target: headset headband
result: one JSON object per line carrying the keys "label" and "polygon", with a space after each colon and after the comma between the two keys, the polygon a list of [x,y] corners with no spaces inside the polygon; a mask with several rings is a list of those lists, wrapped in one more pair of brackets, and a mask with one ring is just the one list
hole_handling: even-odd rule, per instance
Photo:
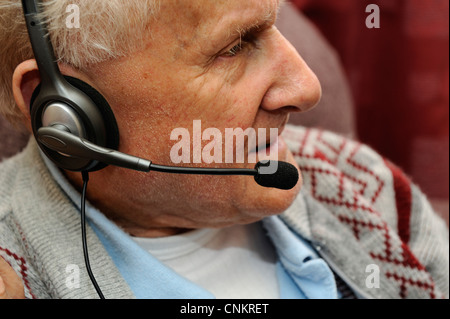
{"label": "headset headband", "polygon": [[62,75],[59,70],[53,48],[46,27],[39,17],[39,11],[38,9],[39,1],[31,0],[22,0],[23,9],[30,40],[41,77],[43,87],[41,88],[45,90],[47,86],[53,86],[55,89],[62,81]]}

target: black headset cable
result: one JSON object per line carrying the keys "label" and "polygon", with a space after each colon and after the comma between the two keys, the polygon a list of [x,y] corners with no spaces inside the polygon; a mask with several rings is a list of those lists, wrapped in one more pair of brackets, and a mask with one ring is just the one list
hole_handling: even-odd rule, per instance
{"label": "black headset cable", "polygon": [[100,298],[101,299],[105,299],[105,298],[95,278],[91,269],[89,260],[87,240],[86,231],[86,216],[85,212],[86,192],[89,179],[89,174],[85,171],[82,172],[83,186],[81,200],[81,221],[82,239],[84,258],[87,271],[90,279]]}

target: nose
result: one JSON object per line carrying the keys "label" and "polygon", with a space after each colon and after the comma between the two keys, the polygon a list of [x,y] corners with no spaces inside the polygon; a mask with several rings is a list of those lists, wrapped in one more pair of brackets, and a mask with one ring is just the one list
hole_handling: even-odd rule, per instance
{"label": "nose", "polygon": [[286,38],[275,28],[268,49],[268,60],[271,66],[270,70],[272,78],[272,82],[265,95],[261,105],[262,108],[268,111],[274,111],[283,108],[287,109],[291,112],[305,112],[317,105],[321,98],[322,92],[320,83],[317,77]]}

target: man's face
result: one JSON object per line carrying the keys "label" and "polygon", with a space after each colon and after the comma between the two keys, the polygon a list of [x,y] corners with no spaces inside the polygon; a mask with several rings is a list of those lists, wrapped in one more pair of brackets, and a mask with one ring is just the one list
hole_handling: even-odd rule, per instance
{"label": "man's face", "polygon": [[[318,102],[321,92],[318,80],[293,48],[274,26],[279,5],[279,0],[201,0],[189,1],[163,0],[157,19],[149,25],[148,30],[140,30],[147,41],[146,48],[125,58],[100,64],[87,73],[90,80],[108,100],[115,114],[120,130],[120,151],[149,159],[158,164],[173,165],[169,153],[176,142],[169,139],[174,128],[187,128],[192,135],[193,120],[201,120],[202,129],[217,128],[225,135],[225,128],[267,128],[278,128],[280,135],[287,121],[289,112],[307,110]],[[134,235],[140,235],[140,226],[163,228],[185,228],[220,227],[253,222],[270,215],[282,213],[290,205],[300,189],[301,180],[294,189],[288,191],[260,187],[251,177],[239,176],[232,177],[171,175],[153,172],[145,174],[108,166],[104,171],[92,175],[91,182],[106,185],[98,197],[101,206]],[[281,138],[277,155],[279,160],[296,164]],[[236,164],[213,164],[198,165],[205,167],[254,167],[254,163]]]}

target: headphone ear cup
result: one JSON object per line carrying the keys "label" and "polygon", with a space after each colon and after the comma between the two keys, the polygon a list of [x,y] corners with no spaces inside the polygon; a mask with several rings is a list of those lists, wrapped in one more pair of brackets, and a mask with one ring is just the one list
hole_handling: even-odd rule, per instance
{"label": "headphone ear cup", "polygon": [[[113,112],[105,98],[94,88],[85,82],[73,77],[68,76],[64,76],[65,80],[74,87],[81,91],[90,98],[101,115],[105,132],[106,139],[104,144],[100,146],[116,150],[118,149],[120,139],[118,126]],[[30,111],[32,115],[33,113],[31,109],[36,99],[40,92],[41,84],[39,84],[36,88],[32,95],[30,105]],[[96,171],[108,166],[102,163],[100,163],[89,169],[89,171]],[[99,124],[90,123],[90,126]],[[86,115],[85,117],[89,122],[89,119]]]}
{"label": "headphone ear cup", "polygon": [[63,77],[72,85],[85,93],[94,103],[96,105],[104,120],[104,124],[106,131],[106,142],[104,147],[111,149],[117,150],[119,145],[120,139],[119,131],[117,123],[113,112],[109,104],[103,96],[94,88],[85,82],[73,77],[65,76]]}

